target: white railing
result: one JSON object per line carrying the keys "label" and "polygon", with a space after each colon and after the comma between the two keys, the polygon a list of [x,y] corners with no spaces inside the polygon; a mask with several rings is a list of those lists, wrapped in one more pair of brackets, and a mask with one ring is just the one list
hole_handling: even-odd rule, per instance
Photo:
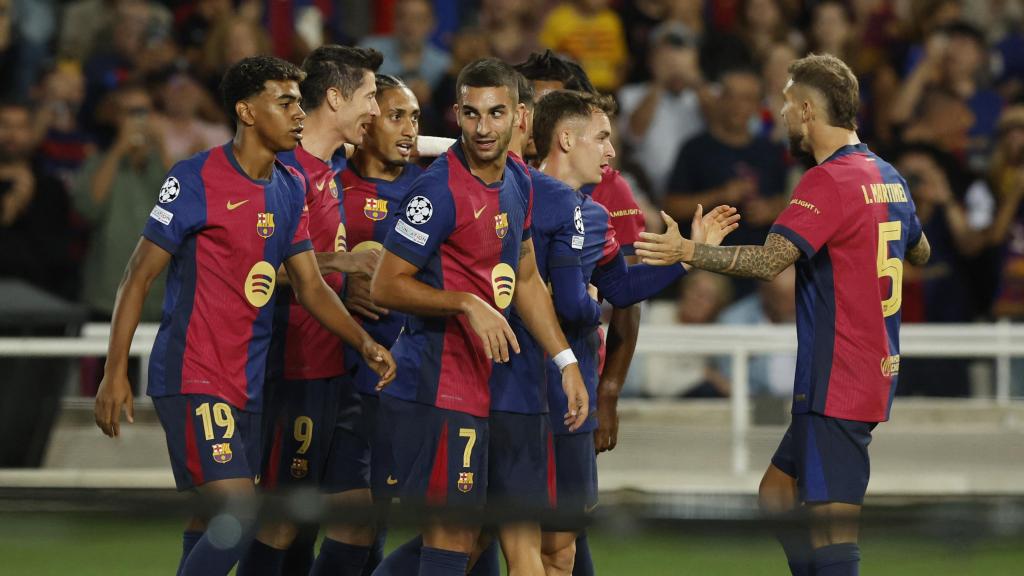
{"label": "white railing", "polygon": [[[729,355],[732,362],[731,426],[732,430],[732,468],[737,475],[748,471],[747,433],[750,426],[750,404],[748,390],[749,361],[752,355],[795,352],[797,345],[795,327],[791,325],[739,326],[705,325],[677,325],[667,326],[643,324],[636,352],[658,354]],[[1024,356],[1024,324],[1013,324],[1004,321],[993,324],[907,324],[901,327],[901,357],[940,357],[993,358],[996,364],[996,392],[994,401],[1001,406],[1011,402],[1011,358]],[[75,357],[102,356],[106,354],[109,324],[87,324],[78,338],[44,337],[0,338],[0,356],[29,357]],[[157,325],[142,325],[137,329],[130,354],[142,358],[145,367],[156,333]],[[139,387],[140,392],[146,389],[144,380]],[[143,380],[147,371],[144,367],[142,374]]]}

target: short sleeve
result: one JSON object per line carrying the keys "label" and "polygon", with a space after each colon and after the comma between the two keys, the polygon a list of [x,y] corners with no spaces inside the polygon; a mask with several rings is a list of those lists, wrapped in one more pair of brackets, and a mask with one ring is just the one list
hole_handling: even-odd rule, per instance
{"label": "short sleeve", "polygon": [[526,185],[526,205],[522,237],[523,241],[529,240],[532,236],[532,213],[534,198],[534,190],[532,180],[533,179],[528,177]]}
{"label": "short sleeve", "polygon": [[402,203],[396,218],[394,227],[389,231],[384,244],[385,248],[418,268],[422,268],[439,249],[441,244],[454,231],[456,218],[455,207],[451,192],[446,185],[437,182],[431,177],[422,177],[416,180]]}
{"label": "short sleeve", "polygon": [[297,220],[295,231],[285,257],[287,259],[305,251],[314,250],[309,233],[309,212],[307,202],[308,195],[310,190],[309,181],[303,173],[291,166],[286,166],[286,173],[295,180],[296,191],[292,198],[294,205],[294,216]]}
{"label": "short sleeve", "polygon": [[800,249],[807,258],[812,258],[835,234],[843,222],[843,211],[834,182],[825,170],[818,168],[806,172],[797,187],[789,204],[771,227],[771,232],[784,236]]}
{"label": "short sleeve", "polygon": [[142,235],[171,254],[175,254],[187,237],[198,232],[206,223],[206,211],[205,190],[195,161],[180,162],[172,168],[157,194],[157,202],[153,208],[143,230]]}
{"label": "short sleeve", "polygon": [[616,171],[604,178],[595,191],[594,199],[600,203],[608,210],[610,219],[610,226],[614,228],[616,239],[626,256],[634,254],[633,245],[640,239],[639,235],[644,230],[646,225],[642,211],[636,201],[629,183],[621,174]]}

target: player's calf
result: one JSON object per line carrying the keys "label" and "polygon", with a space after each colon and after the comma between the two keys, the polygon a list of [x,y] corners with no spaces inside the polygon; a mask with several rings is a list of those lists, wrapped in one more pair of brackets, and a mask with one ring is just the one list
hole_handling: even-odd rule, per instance
{"label": "player's calf", "polygon": [[535,523],[526,522],[520,523],[505,524],[500,527],[499,536],[502,551],[507,563],[509,576],[541,576],[545,574],[544,565],[541,558],[541,533],[539,525]]}

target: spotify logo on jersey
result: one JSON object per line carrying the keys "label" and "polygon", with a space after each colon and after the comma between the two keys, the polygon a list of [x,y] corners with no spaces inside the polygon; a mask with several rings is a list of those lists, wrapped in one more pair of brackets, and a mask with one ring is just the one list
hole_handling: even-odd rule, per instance
{"label": "spotify logo on jersey", "polygon": [[276,270],[271,264],[265,261],[260,261],[255,264],[248,273],[245,285],[245,294],[248,301],[255,307],[260,308],[266,305],[269,301],[273,293],[276,281]]}
{"label": "spotify logo on jersey", "polygon": [[510,265],[504,263],[500,263],[492,269],[491,278],[495,304],[498,308],[503,310],[511,304],[514,293],[516,279],[515,278],[515,272]]}

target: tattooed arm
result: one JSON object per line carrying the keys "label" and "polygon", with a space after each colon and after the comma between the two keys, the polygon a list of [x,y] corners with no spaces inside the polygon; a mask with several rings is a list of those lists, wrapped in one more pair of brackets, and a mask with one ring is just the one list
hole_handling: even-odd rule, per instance
{"label": "tattooed arm", "polygon": [[713,246],[694,242],[682,237],[675,222],[665,216],[668,229],[664,234],[641,233],[642,242],[635,243],[637,254],[645,264],[666,265],[683,262],[698,268],[733,276],[771,280],[800,257],[801,252],[796,246],[782,235],[771,233],[763,246],[748,245],[742,246]]}
{"label": "tattooed arm", "polygon": [[927,263],[930,258],[931,252],[931,248],[926,236],[922,233],[918,243],[909,249],[906,255],[906,260],[910,263],[916,266],[922,266]]}

